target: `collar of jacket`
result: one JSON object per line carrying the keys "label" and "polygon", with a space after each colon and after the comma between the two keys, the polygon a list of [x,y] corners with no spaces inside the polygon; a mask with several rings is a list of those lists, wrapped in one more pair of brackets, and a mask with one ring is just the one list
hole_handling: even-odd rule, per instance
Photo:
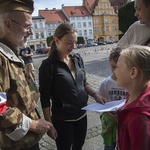
{"label": "collar of jacket", "polygon": [[[55,49],[52,54],[51,56],[55,57],[56,60],[60,60],[59,56],[58,55],[57,49]],[[74,59],[76,55],[74,52],[72,52],[68,55],[72,56],[70,57]]]}
{"label": "collar of jacket", "polygon": [[9,47],[4,44],[0,42],[0,52],[6,57],[10,60],[14,62],[18,62],[22,63],[22,62],[15,54]]}

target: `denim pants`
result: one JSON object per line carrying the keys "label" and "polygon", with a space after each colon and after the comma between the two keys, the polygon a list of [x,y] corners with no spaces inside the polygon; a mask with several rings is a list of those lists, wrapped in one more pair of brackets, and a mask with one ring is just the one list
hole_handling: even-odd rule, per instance
{"label": "denim pants", "polygon": [[104,150],[115,150],[116,144],[116,142],[112,142],[111,146],[106,146],[105,145]]}

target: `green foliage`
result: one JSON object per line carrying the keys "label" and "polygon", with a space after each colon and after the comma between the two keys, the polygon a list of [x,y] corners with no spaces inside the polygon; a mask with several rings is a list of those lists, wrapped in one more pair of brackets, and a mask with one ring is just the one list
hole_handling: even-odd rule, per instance
{"label": "green foliage", "polygon": [[49,38],[48,36],[46,40],[47,42],[47,46],[50,47],[50,44],[53,39],[53,36],[49,36]]}
{"label": "green foliage", "polygon": [[84,38],[83,36],[79,36],[77,39],[77,44],[84,44],[85,43]]}
{"label": "green foliage", "polygon": [[119,19],[119,30],[122,31],[123,34],[126,32],[130,25],[134,23],[134,22],[138,20],[134,15],[135,13],[134,5],[134,1],[133,1],[129,3],[125,5],[124,5],[121,7],[120,8],[118,13]]}

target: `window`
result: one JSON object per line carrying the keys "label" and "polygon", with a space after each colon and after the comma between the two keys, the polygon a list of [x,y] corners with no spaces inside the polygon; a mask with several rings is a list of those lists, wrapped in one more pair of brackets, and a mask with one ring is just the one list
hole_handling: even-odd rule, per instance
{"label": "window", "polygon": [[84,36],[87,36],[87,30],[84,30]]}
{"label": "window", "polygon": [[40,28],[43,28],[42,22],[40,22]]}
{"label": "window", "polygon": [[91,27],[92,25],[92,23],[90,22],[88,22],[88,27]]}
{"label": "window", "polygon": [[117,27],[116,29],[116,26],[113,26],[112,29],[114,31],[116,31]]}
{"label": "window", "polygon": [[37,28],[37,23],[34,23],[34,28]]}
{"label": "window", "polygon": [[94,20],[94,24],[98,24],[98,20]]}
{"label": "window", "polygon": [[41,32],[41,38],[44,38],[44,34],[45,33]]}
{"label": "window", "polygon": [[78,29],[79,28],[81,28],[81,23],[79,21],[77,24]]}
{"label": "window", "polygon": [[92,35],[92,30],[90,28],[89,33],[89,35]]}
{"label": "window", "polygon": [[86,22],[83,22],[83,27],[86,27]]}
{"label": "window", "polygon": [[109,26],[106,26],[105,29],[106,32],[109,32]]}
{"label": "window", "polygon": [[86,19],[85,15],[84,17],[82,17],[83,20],[87,20]]}
{"label": "window", "polygon": [[31,35],[30,38],[30,40],[33,40],[33,35]]}
{"label": "window", "polygon": [[107,19],[105,19],[105,23],[108,24],[109,22],[109,20]]}
{"label": "window", "polygon": [[116,19],[112,19],[112,23],[115,24],[116,24]]}
{"label": "window", "polygon": [[94,32],[99,32],[99,28],[97,27],[95,27],[94,30]]}
{"label": "window", "polygon": [[76,23],[72,23],[70,24],[74,27],[76,27],[75,24]]}
{"label": "window", "polygon": [[82,31],[80,30],[78,30],[78,35],[81,36],[82,36]]}
{"label": "window", "polygon": [[36,35],[36,39],[39,39],[39,33],[34,34]]}

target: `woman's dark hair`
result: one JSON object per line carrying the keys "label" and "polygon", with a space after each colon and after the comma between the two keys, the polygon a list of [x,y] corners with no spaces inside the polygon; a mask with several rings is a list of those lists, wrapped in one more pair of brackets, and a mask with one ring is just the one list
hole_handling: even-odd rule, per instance
{"label": "woman's dark hair", "polygon": [[[77,32],[77,31],[71,24],[67,23],[61,23],[57,28],[55,31],[54,35],[52,36],[55,38],[56,37],[60,40],[61,39],[67,34]],[[53,39],[50,44],[50,49],[48,55],[49,57],[51,55],[56,48],[55,40]]]}

